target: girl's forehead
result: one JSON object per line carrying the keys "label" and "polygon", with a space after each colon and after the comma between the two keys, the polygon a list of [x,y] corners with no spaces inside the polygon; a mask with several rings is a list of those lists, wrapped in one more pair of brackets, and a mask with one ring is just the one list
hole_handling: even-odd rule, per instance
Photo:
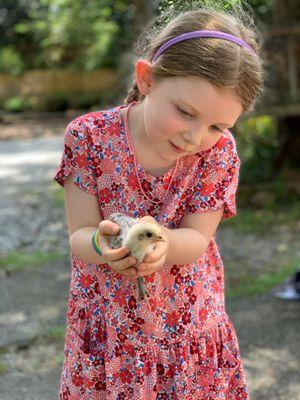
{"label": "girl's forehead", "polygon": [[168,99],[175,100],[180,102],[191,110],[200,113],[222,114],[227,115],[227,119],[236,120],[243,111],[242,105],[231,91],[224,89],[217,88],[208,81],[200,77],[188,76],[190,77],[176,77],[166,78],[161,81],[163,92],[164,90]]}
{"label": "girl's forehead", "polygon": [[171,77],[163,78],[162,82],[166,88],[180,92],[187,92],[191,94],[195,94],[198,92],[213,93],[218,95],[222,97],[226,96],[233,96],[229,90],[218,88],[212,84],[207,80],[203,78],[195,76],[190,76],[186,77]]}

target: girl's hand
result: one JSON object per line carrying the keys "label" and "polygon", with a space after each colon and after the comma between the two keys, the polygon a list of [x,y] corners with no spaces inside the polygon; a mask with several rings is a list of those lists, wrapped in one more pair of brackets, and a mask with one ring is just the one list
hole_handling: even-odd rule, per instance
{"label": "girl's hand", "polygon": [[105,263],[109,265],[113,270],[121,274],[130,278],[137,278],[137,270],[133,267],[136,263],[136,259],[128,255],[130,251],[125,247],[123,247],[116,249],[111,248],[109,244],[110,236],[117,234],[120,229],[118,225],[108,220],[104,220],[99,223],[99,245],[102,252],[102,257]]}
{"label": "girl's hand", "polygon": [[[169,247],[169,238],[166,231],[163,226],[160,226],[162,231],[162,235],[166,241],[162,242],[157,242],[153,251],[147,255],[145,257],[142,263],[138,266],[137,277],[141,277],[144,276],[149,275],[161,269],[165,262],[167,255]],[[144,220],[144,221],[158,224],[153,217],[149,216],[144,217],[139,220]]]}

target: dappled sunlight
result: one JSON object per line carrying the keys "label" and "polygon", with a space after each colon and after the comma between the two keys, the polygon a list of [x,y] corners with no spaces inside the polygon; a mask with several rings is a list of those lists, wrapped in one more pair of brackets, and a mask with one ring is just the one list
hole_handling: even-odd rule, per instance
{"label": "dappled sunlight", "polygon": [[28,320],[28,316],[23,312],[16,312],[14,313],[10,312],[8,313],[1,313],[0,316],[0,325],[15,325],[26,322]]}
{"label": "dappled sunlight", "polygon": [[[259,395],[259,392],[264,393],[269,393],[271,394],[275,387],[279,382],[284,381],[285,376],[299,375],[299,363],[298,354],[293,353],[289,348],[279,348],[275,353],[273,348],[267,346],[257,348],[253,347],[251,351],[247,355],[243,357],[243,361],[248,381],[252,392]],[[289,388],[286,394],[291,396],[290,398],[297,399],[292,395],[300,392],[300,382],[298,379],[298,384],[294,384],[292,388]]]}
{"label": "dappled sunlight", "polygon": [[51,320],[59,317],[61,313],[61,308],[49,305],[48,306],[43,305],[36,313],[37,318],[41,319],[45,321],[47,320]]}
{"label": "dappled sunlight", "polygon": [[65,282],[65,281],[69,282],[71,273],[71,271],[67,272],[58,273],[56,276],[56,280],[59,282]]}
{"label": "dappled sunlight", "polygon": [[35,175],[40,176],[44,176],[44,179],[51,179],[54,174],[55,170],[58,166],[60,161],[62,148],[63,148],[63,135],[62,137],[50,138],[46,139],[43,138],[31,140],[31,139],[19,141],[8,141],[1,144],[0,157],[0,179],[10,179],[11,182],[24,182],[34,180]]}

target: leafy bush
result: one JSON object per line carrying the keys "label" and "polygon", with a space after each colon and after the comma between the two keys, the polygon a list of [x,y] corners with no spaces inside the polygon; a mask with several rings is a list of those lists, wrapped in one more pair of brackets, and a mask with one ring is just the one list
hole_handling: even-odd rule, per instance
{"label": "leafy bush", "polygon": [[24,102],[24,101],[21,97],[17,96],[16,97],[12,97],[7,100],[4,104],[4,107],[3,107],[5,111],[14,112],[19,112],[23,111],[25,107]]}
{"label": "leafy bush", "polygon": [[132,31],[133,7],[128,7],[127,0],[112,1],[108,0],[91,0],[87,2],[83,0],[46,0],[33,2],[13,0],[2,0],[1,7],[4,16],[0,30],[0,72],[14,72],[19,73],[24,70],[52,68],[64,68],[69,67],[89,71],[104,67],[114,68],[118,65],[119,55],[124,47],[131,41]]}
{"label": "leafy bush", "polygon": [[241,183],[263,182],[274,181],[274,170],[273,161],[277,152],[279,147],[279,143],[277,134],[276,123],[273,117],[269,115],[262,115],[264,116],[253,117],[238,123],[236,129],[234,130],[239,154],[242,162],[240,174]]}
{"label": "leafy bush", "polygon": [[5,47],[0,48],[0,71],[5,73],[9,73],[14,75],[18,75],[22,73],[24,69],[24,65],[20,55],[13,47],[7,46]]}

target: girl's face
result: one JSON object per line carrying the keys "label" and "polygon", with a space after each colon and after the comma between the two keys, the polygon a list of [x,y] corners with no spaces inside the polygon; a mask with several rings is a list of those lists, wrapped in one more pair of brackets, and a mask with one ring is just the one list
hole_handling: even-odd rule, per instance
{"label": "girl's face", "polygon": [[143,111],[143,136],[161,161],[173,162],[179,158],[209,149],[217,142],[225,130],[233,126],[243,110],[242,105],[228,92],[218,90],[206,80],[196,77],[176,77],[172,78],[166,78],[156,83],[152,83],[148,93],[142,103]]}

